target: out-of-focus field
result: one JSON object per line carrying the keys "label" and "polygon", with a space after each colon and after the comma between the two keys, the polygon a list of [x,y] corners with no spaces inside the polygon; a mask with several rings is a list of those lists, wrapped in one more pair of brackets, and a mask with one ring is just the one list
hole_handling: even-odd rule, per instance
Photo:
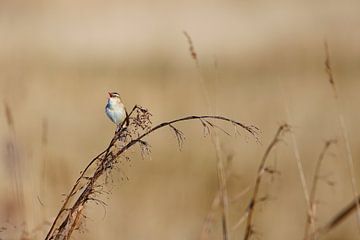
{"label": "out-of-focus field", "polygon": [[[360,126],[359,96],[360,84],[360,3],[356,1],[184,1],[180,2],[156,1],[0,1],[0,8],[0,146],[0,228],[0,239],[18,239],[23,230],[29,231],[34,239],[43,239],[63,200],[81,171],[92,158],[106,147],[115,129],[103,112],[108,91],[119,91],[129,109],[136,103],[151,110],[154,124],[186,115],[209,113],[200,80],[200,76],[189,53],[189,46],[182,32],[186,30],[191,36],[199,58],[201,72],[216,113],[261,128],[260,143],[247,136],[230,137],[220,133],[223,153],[233,157],[231,170],[233,174],[228,183],[230,197],[235,196],[249,186],[253,186],[260,159],[279,125],[286,122],[292,125],[299,148],[307,183],[310,184],[317,158],[326,140],[336,138],[340,141],[331,148],[324,162],[322,173],[325,179],[335,182],[333,187],[321,182],[318,192],[318,224],[324,223],[353,198],[345,148],[341,135],[337,109],[324,67],[324,39],[328,39],[333,69],[341,103],[340,110],[343,114],[349,135],[357,180],[360,184],[359,163]],[[216,154],[210,138],[203,138],[203,130],[199,122],[177,125],[187,136],[181,152],[172,133],[166,129],[148,139],[152,146],[151,159],[141,159],[135,154],[130,163],[126,162],[121,165],[123,172],[115,171],[102,198],[108,204],[105,210],[101,205],[91,204],[86,210],[87,217],[81,234],[76,233],[76,239],[199,239],[203,223],[217,190]],[[270,198],[259,205],[255,215],[255,236],[261,239],[302,239],[307,209],[292,148],[291,136],[287,135],[269,158],[269,164],[281,173],[264,179],[260,195]],[[325,239],[359,239],[355,215],[329,233]],[[234,226],[240,218],[250,197],[249,193],[230,203],[230,225]],[[209,239],[219,239],[221,235],[220,216],[218,212]],[[231,231],[231,239],[240,239],[245,229],[241,227]],[[5,105],[9,107],[13,118],[13,128],[7,124]],[[130,180],[123,180],[124,173]]]}

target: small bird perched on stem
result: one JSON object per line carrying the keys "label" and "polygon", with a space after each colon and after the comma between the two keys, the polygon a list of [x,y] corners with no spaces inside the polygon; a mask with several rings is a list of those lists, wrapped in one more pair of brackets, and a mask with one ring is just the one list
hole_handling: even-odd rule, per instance
{"label": "small bird perched on stem", "polygon": [[120,126],[123,124],[124,120],[126,120],[126,122],[123,126],[128,126],[129,125],[129,121],[128,114],[124,105],[120,97],[120,94],[116,92],[108,92],[109,96],[105,109],[106,114],[110,119],[111,121],[117,125],[117,127],[116,132]]}

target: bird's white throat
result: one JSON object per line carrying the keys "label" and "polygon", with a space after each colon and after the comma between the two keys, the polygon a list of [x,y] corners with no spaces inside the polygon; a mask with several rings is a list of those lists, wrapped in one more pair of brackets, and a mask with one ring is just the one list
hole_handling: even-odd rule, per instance
{"label": "bird's white throat", "polygon": [[123,108],[124,106],[120,99],[118,98],[113,97],[108,99],[108,104],[111,109]]}

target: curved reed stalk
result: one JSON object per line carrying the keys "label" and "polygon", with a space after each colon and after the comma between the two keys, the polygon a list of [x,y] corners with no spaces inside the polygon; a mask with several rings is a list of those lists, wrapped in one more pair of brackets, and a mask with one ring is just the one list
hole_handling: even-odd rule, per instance
{"label": "curved reed stalk", "polygon": [[245,232],[243,240],[248,240],[251,236],[253,232],[253,224],[254,212],[256,204],[258,200],[258,195],[260,188],[262,177],[267,170],[266,167],[266,161],[271,151],[276,145],[277,143],[281,141],[281,136],[286,132],[290,130],[290,126],[287,124],[282,124],[278,129],[273,139],[267,148],[261,160],[257,173],[256,180],[253,192],[248,209],[247,219]]}
{"label": "curved reed stalk", "polygon": [[[253,126],[249,126],[222,116],[209,115],[199,116],[190,116],[184,117],[170,121],[161,123],[154,127],[151,127],[150,114],[147,110],[139,106],[135,106],[130,113],[128,117],[130,121],[130,125],[126,127],[120,126],[114,135],[107,148],[90,161],[90,162],[81,173],[65,200],[46,236],[44,240],[69,240],[72,234],[80,225],[83,215],[83,211],[89,201],[103,202],[97,199],[97,195],[105,183],[99,183],[100,177],[104,176],[107,172],[111,171],[118,162],[118,159],[129,149],[138,143],[144,152],[149,152],[149,144],[143,139],[163,127],[168,127],[174,132],[180,147],[184,139],[183,133],[173,125],[176,123],[193,120],[199,120],[204,128],[209,131],[217,126],[209,120],[218,120],[232,124],[237,132],[239,127],[243,129],[257,139],[257,128]],[[89,170],[96,164],[96,168],[92,171]]]}
{"label": "curved reed stalk", "polygon": [[305,226],[305,231],[304,240],[315,239],[316,239],[316,235],[314,234],[316,229],[316,214],[317,209],[316,198],[316,194],[320,177],[320,171],[322,164],[322,163],[325,158],[327,152],[331,145],[336,143],[335,139],[331,140],[327,140],[318,158],[315,169],[313,177],[312,184],[310,192],[310,208],[308,209],[307,216],[307,220]]}

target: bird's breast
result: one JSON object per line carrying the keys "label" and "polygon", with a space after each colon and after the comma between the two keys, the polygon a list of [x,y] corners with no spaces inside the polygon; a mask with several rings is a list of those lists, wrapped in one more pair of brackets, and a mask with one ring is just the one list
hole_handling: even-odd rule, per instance
{"label": "bird's breast", "polygon": [[113,122],[116,124],[121,124],[124,120],[126,117],[126,113],[124,108],[120,107],[108,106],[110,104],[108,104],[105,109],[105,111],[107,115],[111,120]]}

